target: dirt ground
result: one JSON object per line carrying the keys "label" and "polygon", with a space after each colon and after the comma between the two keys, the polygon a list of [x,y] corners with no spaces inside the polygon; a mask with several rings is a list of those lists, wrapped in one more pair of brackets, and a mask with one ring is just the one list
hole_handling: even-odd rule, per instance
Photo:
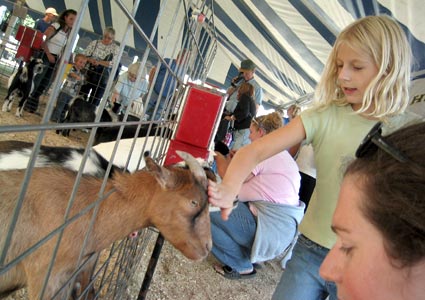
{"label": "dirt ground", "polygon": [[[148,300],[184,299],[201,300],[209,299],[244,300],[270,299],[276,285],[281,275],[282,270],[278,261],[266,262],[261,269],[257,271],[257,276],[251,279],[237,280],[227,280],[213,270],[213,265],[217,261],[210,255],[206,260],[199,262],[194,262],[187,259],[179,252],[166,242],[161,253],[154,277],[147,295]],[[79,131],[72,131],[70,139],[56,134],[53,130],[48,130],[43,140],[43,144],[54,146],[70,146],[75,147],[84,146],[89,134]],[[23,118],[16,118],[13,112],[0,112],[0,126],[12,125],[39,124],[41,120],[40,116],[26,112]],[[38,135],[38,131],[33,132],[9,133],[0,133],[0,140],[20,140],[33,142]],[[129,290],[132,299],[136,299],[145,272],[140,271],[135,277]],[[7,300],[26,299],[25,292],[21,291],[7,298]]]}

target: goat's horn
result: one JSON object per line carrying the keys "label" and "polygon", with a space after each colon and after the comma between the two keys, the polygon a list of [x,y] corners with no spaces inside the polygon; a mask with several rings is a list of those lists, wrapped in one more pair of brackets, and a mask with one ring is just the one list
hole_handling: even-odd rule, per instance
{"label": "goat's horn", "polygon": [[197,160],[190,154],[186,152],[177,150],[176,153],[184,160],[195,177],[207,190],[208,183],[206,175],[204,170]]}

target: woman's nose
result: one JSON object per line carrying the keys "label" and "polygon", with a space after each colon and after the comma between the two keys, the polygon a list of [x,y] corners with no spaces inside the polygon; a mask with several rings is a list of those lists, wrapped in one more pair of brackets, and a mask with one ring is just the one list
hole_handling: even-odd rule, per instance
{"label": "woman's nose", "polygon": [[341,276],[341,269],[339,265],[340,264],[337,253],[335,252],[337,251],[334,246],[330,251],[322,263],[322,264],[319,271],[321,277],[327,281],[337,282],[340,280]]}

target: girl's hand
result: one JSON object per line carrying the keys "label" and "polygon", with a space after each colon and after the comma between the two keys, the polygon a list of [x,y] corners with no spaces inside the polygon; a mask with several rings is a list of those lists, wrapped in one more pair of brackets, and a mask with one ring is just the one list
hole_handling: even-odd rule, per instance
{"label": "girl's hand", "polygon": [[218,184],[210,180],[209,181],[208,190],[209,202],[214,206],[221,208],[221,216],[223,220],[227,220],[231,212],[233,207],[233,203],[236,197],[233,193],[230,188],[223,184]]}

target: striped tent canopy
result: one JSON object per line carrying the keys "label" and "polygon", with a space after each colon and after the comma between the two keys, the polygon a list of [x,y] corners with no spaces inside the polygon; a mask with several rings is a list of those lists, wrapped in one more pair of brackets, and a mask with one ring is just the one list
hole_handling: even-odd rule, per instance
{"label": "striped tent canopy", "polygon": [[[226,87],[237,73],[241,60],[248,58],[252,59],[258,67],[256,77],[265,92],[265,101],[275,105],[285,106],[298,100],[307,98],[312,94],[322,72],[328,55],[339,31],[354,20],[365,15],[387,14],[393,16],[404,29],[410,41],[415,59],[414,70],[414,80],[423,77],[425,66],[425,6],[422,0],[212,0],[205,1],[173,0],[141,0],[135,18],[146,34],[150,37],[159,11],[162,15],[157,32],[153,40],[160,52],[166,43],[181,43],[181,35],[171,36],[166,42],[163,38],[172,26],[179,27],[184,21],[186,6],[197,6],[193,3],[201,3],[200,10],[208,11],[206,15],[207,20],[213,18],[217,34],[218,50],[207,80],[215,85]],[[114,0],[89,0],[86,16],[82,21],[81,28],[101,35],[104,26],[113,26],[117,32],[117,41],[120,41],[127,25],[125,15]],[[26,0],[26,6],[42,14],[47,7],[55,7],[58,12],[70,7],[79,11],[82,0]],[[140,50],[146,48],[146,43],[136,30],[132,30],[126,42],[129,47]],[[119,0],[131,11],[135,0]],[[176,21],[170,21],[176,10],[179,11]]]}

